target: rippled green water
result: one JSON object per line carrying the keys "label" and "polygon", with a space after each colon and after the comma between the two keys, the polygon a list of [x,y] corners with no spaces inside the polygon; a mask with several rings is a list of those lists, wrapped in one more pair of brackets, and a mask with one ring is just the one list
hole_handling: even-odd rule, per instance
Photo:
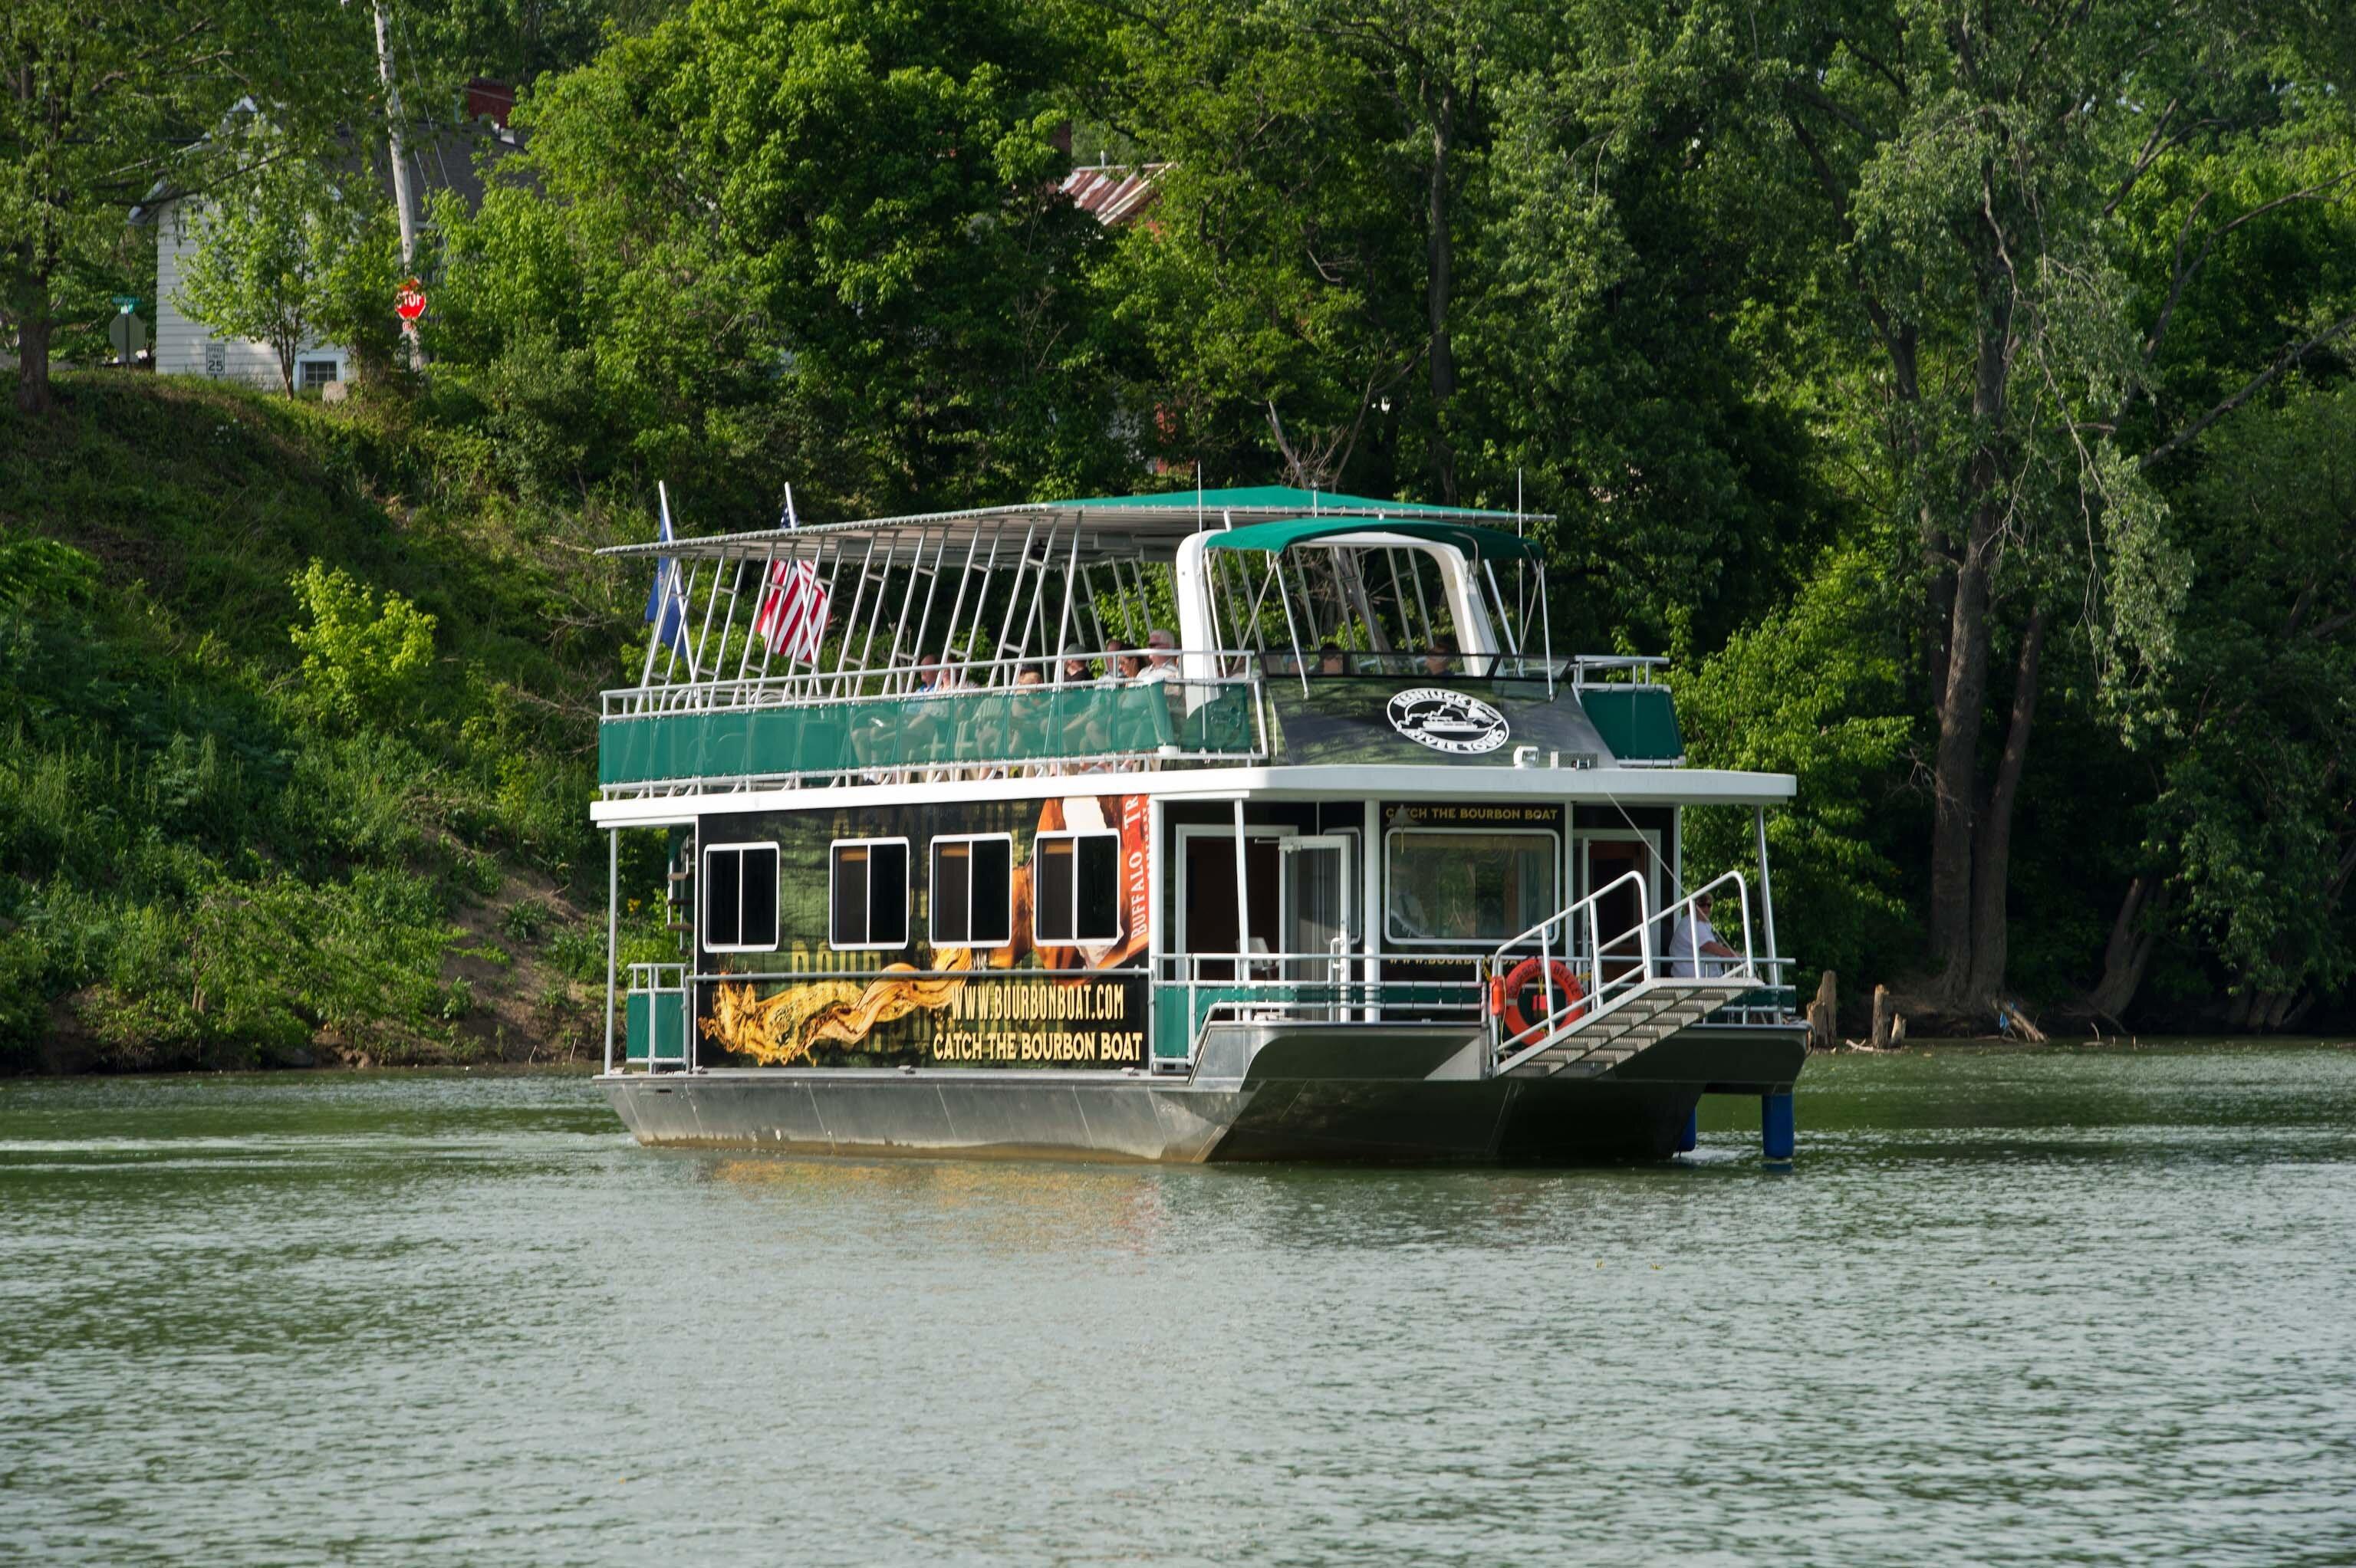
{"label": "rippled green water", "polygon": [[1760,1168],[1754,1106],[1713,1103],[1697,1159],[1664,1169],[1499,1173],[799,1160],[640,1151],[581,1079],[323,1075],[0,1084],[0,1562],[242,1563],[2351,1563],[2356,1539],[2356,1050],[1948,1053],[1812,1063],[1800,1093],[1801,1158],[1789,1173]]}

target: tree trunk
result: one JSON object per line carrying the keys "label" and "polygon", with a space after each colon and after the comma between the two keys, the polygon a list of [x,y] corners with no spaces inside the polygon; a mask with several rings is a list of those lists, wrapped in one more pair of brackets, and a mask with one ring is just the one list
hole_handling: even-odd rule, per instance
{"label": "tree trunk", "polygon": [[1433,405],[1433,473],[1442,504],[1454,504],[1457,498],[1454,463],[1446,427],[1447,414],[1457,382],[1448,321],[1451,289],[1452,251],[1449,225],[1449,162],[1457,101],[1452,88],[1441,87],[1434,111],[1427,196],[1428,248],[1427,305],[1429,330],[1428,358]]}
{"label": "tree trunk", "polygon": [[[2158,927],[2172,893],[2169,885],[2161,881],[2155,894],[2145,878],[2134,878],[2122,901],[2104,955],[2103,974],[2088,997],[2088,1005],[2099,1014],[2119,1022],[2137,994],[2156,943]],[[2138,930],[2138,913],[2146,915]]]}
{"label": "tree trunk", "polygon": [[52,319],[47,275],[27,270],[18,299],[18,373],[16,406],[26,414],[46,413],[50,406],[49,367]]}
{"label": "tree trunk", "polygon": [[2036,709],[2046,613],[2034,611],[2023,633],[2016,670],[2016,686],[2004,749],[1986,805],[1979,815],[1976,837],[1971,935],[1970,987],[1974,997],[1992,997],[2003,988],[2008,956],[2008,924],[2007,913],[2010,829]]}
{"label": "tree trunk", "polygon": [[1933,963],[1947,976],[1950,1001],[1959,999],[1968,976],[1971,947],[1971,888],[1977,789],[1977,752],[1983,717],[1988,644],[1987,624],[1987,572],[1975,550],[1956,570],[1944,688],[1939,693],[1939,731],[1933,768],[1934,807],[1930,922]]}
{"label": "tree trunk", "polygon": [[1876,1051],[1890,1050],[1897,1033],[1894,1026],[1895,1013],[1887,987],[1877,984],[1873,994],[1870,1022],[1870,1043]]}
{"label": "tree trunk", "polygon": [[1933,771],[1934,805],[1930,921],[1932,960],[1942,975],[1943,1001],[1965,1009],[1987,1000],[1989,993],[1974,991],[1973,885],[1978,823],[1977,753],[1985,718],[1987,670],[1990,649],[1990,579],[2006,515],[1999,443],[2006,418],[2011,300],[2002,277],[1987,277],[1982,286],[1983,309],[1973,395],[1977,443],[1967,469],[1968,531],[1962,558],[1956,562],[1945,659],[1945,679],[1938,696],[1939,731]]}

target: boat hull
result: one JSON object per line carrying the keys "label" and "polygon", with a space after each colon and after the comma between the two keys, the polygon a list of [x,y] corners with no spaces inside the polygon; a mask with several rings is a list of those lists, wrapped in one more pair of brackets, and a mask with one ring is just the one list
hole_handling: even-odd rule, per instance
{"label": "boat hull", "polygon": [[1449,1075],[1444,1056],[1432,1077],[1338,1074],[1312,1051],[1261,1049],[1240,1078],[1181,1079],[1099,1072],[772,1069],[609,1076],[600,1081],[625,1123],[641,1143],[659,1146],[767,1148],[819,1154],[1087,1158],[1178,1163],[1305,1160],[1446,1164],[1549,1164],[1665,1158],[1676,1152],[1701,1094],[1787,1090],[1805,1053],[1794,1032],[1760,1030],[1657,1065],[1684,1071],[1633,1073],[1642,1057],[1600,1077],[1490,1078]]}

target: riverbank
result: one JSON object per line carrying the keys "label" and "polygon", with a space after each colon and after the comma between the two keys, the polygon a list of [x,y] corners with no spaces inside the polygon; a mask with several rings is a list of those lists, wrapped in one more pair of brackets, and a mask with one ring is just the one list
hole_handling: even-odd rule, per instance
{"label": "riverbank", "polygon": [[583,810],[594,779],[594,699],[634,623],[618,575],[589,562],[616,525],[594,506],[527,507],[484,478],[485,455],[394,402],[319,405],[172,377],[64,377],[48,419],[0,414],[0,1072],[463,1063],[585,1056],[602,1029],[604,855]]}

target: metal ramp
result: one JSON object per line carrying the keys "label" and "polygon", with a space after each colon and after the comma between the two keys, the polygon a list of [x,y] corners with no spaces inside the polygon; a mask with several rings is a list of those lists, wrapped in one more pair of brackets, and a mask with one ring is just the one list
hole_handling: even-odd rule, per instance
{"label": "metal ramp", "polygon": [[[1650,912],[1645,880],[1633,870],[1503,944],[1487,962],[1495,987],[1489,1012],[1491,1076],[1600,1076],[1760,987],[1760,970],[1751,954],[1746,886],[1740,873],[1729,872],[1657,913]],[[1742,947],[1727,953],[1667,951],[1697,917],[1697,905],[1725,887],[1742,913]],[[1523,1023],[1517,999],[1509,1012],[1501,977],[1535,959],[1544,1004],[1536,1023]],[[1607,939],[1597,929],[1602,901],[1615,894],[1633,897],[1636,924]]]}

